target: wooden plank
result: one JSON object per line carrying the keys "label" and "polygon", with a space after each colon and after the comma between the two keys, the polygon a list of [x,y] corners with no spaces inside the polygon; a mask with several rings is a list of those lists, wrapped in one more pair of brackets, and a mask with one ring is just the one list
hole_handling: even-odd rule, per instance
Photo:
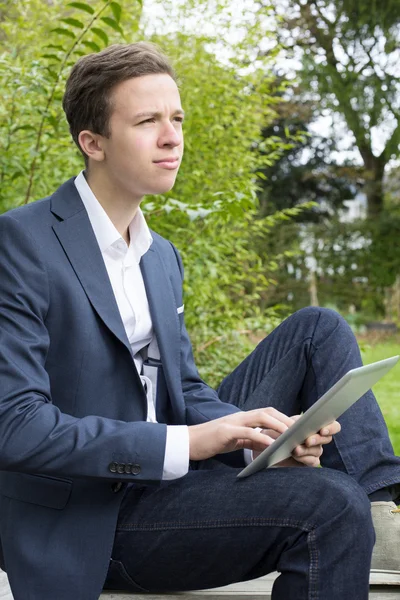
{"label": "wooden plank", "polygon": [[5,573],[3,573],[0,569],[0,600],[13,600],[11,592],[9,588],[8,581]]}
{"label": "wooden plank", "polygon": [[372,600],[400,600],[400,586],[371,586],[370,588],[369,599]]}
{"label": "wooden plank", "polygon": [[[175,594],[165,594],[161,595],[153,594],[131,594],[124,592],[105,592],[101,595],[100,600],[199,600],[201,597],[204,600],[223,600],[229,597],[234,597],[235,600],[251,600],[258,596],[264,600],[271,600],[271,593],[272,585],[276,575],[272,574],[265,577],[255,580],[215,589]],[[400,586],[391,585],[385,586],[379,586],[374,585],[370,587],[369,600],[400,600]],[[13,600],[7,579],[6,574],[0,571],[0,600]]]}
{"label": "wooden plank", "polygon": [[130,596],[123,593],[111,592],[101,594],[100,600],[128,600],[133,597],[137,600],[197,600],[201,598],[204,600],[221,600],[235,596],[235,600],[249,600],[250,598],[261,597],[266,600],[270,600],[273,583],[278,574],[274,573],[258,579],[234,584],[218,588],[196,591],[171,594],[151,594]]}

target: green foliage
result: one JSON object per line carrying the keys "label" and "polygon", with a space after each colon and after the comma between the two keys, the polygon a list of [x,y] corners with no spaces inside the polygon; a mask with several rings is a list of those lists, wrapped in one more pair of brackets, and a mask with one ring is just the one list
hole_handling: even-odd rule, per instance
{"label": "green foliage", "polygon": [[[347,313],[350,307],[355,311],[353,319],[356,325],[360,325],[367,321],[385,317],[385,301],[386,289],[393,285],[400,270],[400,259],[397,248],[400,231],[400,213],[398,207],[393,207],[390,211],[386,211],[374,221],[361,219],[350,222],[344,222],[337,217],[323,218],[320,222],[303,225],[307,243],[307,252],[283,259],[281,272],[287,270],[278,277],[278,287],[271,291],[269,299],[271,303],[282,301],[282,296],[289,293],[293,295],[291,305],[294,310],[307,303],[310,263],[315,271],[319,303],[324,306],[334,303],[340,312]],[[293,238],[299,235],[299,227],[293,223]],[[290,233],[288,228],[283,231],[286,238]],[[293,267],[288,269],[289,264]]]}
{"label": "green foliage", "polygon": [[[394,448],[395,456],[400,456],[400,405],[398,401],[400,390],[400,368],[397,364],[396,367],[387,374],[374,387],[374,391],[388,427],[390,437]],[[364,344],[364,349],[362,353],[364,363],[367,364],[387,358],[391,356],[399,354],[400,338],[397,336],[372,344]]]}
{"label": "green foliage", "polygon": [[[400,10],[399,0],[384,2],[357,0],[341,0],[333,3],[329,0],[285,0],[276,8],[280,15],[279,29],[287,48],[296,49],[297,56],[302,56],[302,68],[299,73],[304,87],[310,91],[304,96],[318,101],[320,113],[329,110],[341,114],[353,136],[364,165],[369,214],[373,218],[383,210],[383,174],[388,161],[399,156],[400,132],[400,79],[397,67],[398,61]],[[374,137],[377,131],[381,133],[379,145]]]}
{"label": "green foliage", "polygon": [[[298,143],[270,168],[264,171],[266,181],[260,183],[260,197],[263,213],[304,200],[316,200],[321,206],[301,215],[302,224],[282,228],[264,246],[269,255],[282,247],[294,249],[295,257],[282,257],[276,288],[267,290],[265,301],[272,304],[289,299],[293,310],[309,303],[311,281],[317,283],[319,304],[333,302],[344,312],[351,306],[369,317],[384,317],[388,285],[392,285],[399,273],[399,266],[395,250],[398,237],[398,218],[394,210],[389,210],[385,201],[390,160],[399,156],[400,142],[400,80],[398,68],[400,0],[390,0],[384,2],[353,0],[283,0],[273,6],[277,17],[277,35],[282,44],[281,56],[297,58],[298,90],[289,90],[289,104],[281,122],[271,125],[280,136],[284,125],[289,131],[297,127],[307,131],[307,106],[312,107],[311,119],[335,115],[332,121],[340,120],[348,129],[344,136],[342,128],[337,141],[343,148],[343,136],[352,150],[358,150],[363,166],[357,160],[345,161],[340,157],[340,165],[334,165],[331,152],[337,149],[333,143],[309,138]],[[353,223],[343,222],[340,209],[342,201],[353,198],[360,189],[367,196],[367,220]],[[280,60],[280,73],[293,69],[293,63]],[[271,134],[271,128],[266,128],[266,135]]]}
{"label": "green foliage", "polygon": [[393,285],[400,271],[400,256],[398,250],[398,242],[400,238],[400,206],[393,206],[385,210],[378,219],[364,223],[362,230],[367,238],[371,241],[366,247],[364,263],[364,277],[368,272],[368,276],[371,287],[379,290],[383,293],[384,289]]}
{"label": "green foliage", "polygon": [[[290,218],[289,212],[257,219],[257,180],[255,173],[275,160],[282,152],[282,143],[277,137],[261,138],[261,129],[272,116],[275,99],[267,66],[263,65],[247,74],[238,71],[245,58],[247,40],[257,34],[253,23],[243,44],[230,47],[232,59],[223,65],[212,50],[215,39],[175,32],[150,36],[172,59],[180,76],[183,105],[188,114],[185,129],[186,148],[184,161],[175,189],[167,195],[148,198],[144,205],[150,225],[161,234],[171,239],[182,252],[186,266],[186,314],[200,366],[216,382],[243,357],[251,345],[246,336],[234,332],[270,329],[275,313],[262,311],[259,306],[260,295],[273,281],[264,274],[276,267],[268,255],[262,259],[255,250],[256,241],[267,231],[272,231],[275,223]],[[125,6],[115,1],[71,2],[56,0],[50,5],[42,0],[28,0],[12,5],[1,27],[0,57],[2,89],[6,91],[0,102],[0,126],[1,162],[0,211],[49,194],[64,180],[76,174],[83,166],[81,156],[71,140],[61,108],[62,91],[69,69],[79,56],[119,41],[135,41],[142,38],[140,21],[142,6],[139,1]],[[41,17],[45,7],[47,20]]]}
{"label": "green foliage", "polygon": [[274,159],[281,151],[282,142],[277,139],[268,141],[268,153],[261,154],[257,146],[262,143],[261,124],[271,118],[273,100],[269,81],[261,70],[239,78],[236,68],[221,65],[205,46],[205,40],[178,34],[172,39],[154,38],[173,59],[181,81],[182,104],[187,114],[185,121],[185,155],[175,187],[169,194],[148,199],[144,205],[151,226],[173,241],[182,253],[186,267],[186,320],[193,339],[197,361],[208,377],[210,368],[216,370],[216,379],[241,360],[249,349],[245,338],[234,332],[269,328],[271,314],[260,310],[260,296],[273,280],[265,276],[271,257],[260,258],[256,250],[258,240],[280,220],[288,217],[284,213],[261,220],[257,218],[257,181],[254,175],[266,162]]}
{"label": "green foliage", "polygon": [[262,214],[267,214],[283,208],[293,207],[305,202],[314,202],[314,210],[300,213],[301,222],[315,222],[343,207],[343,201],[353,199],[357,191],[360,178],[360,169],[347,165],[338,165],[332,158],[332,153],[338,149],[334,139],[315,134],[311,128],[316,115],[314,102],[305,102],[301,97],[301,87],[291,100],[283,101],[276,107],[276,116],[270,124],[263,129],[263,136],[267,138],[274,136],[288,140],[288,146],[273,164],[262,169],[263,178],[259,182],[260,188],[258,195]]}
{"label": "green foliage", "polygon": [[[340,226],[336,235],[341,236],[344,225],[338,221],[338,212],[344,208],[343,201],[355,198],[360,178],[360,168],[336,164],[330,156],[335,149],[335,141],[313,133],[311,128],[315,115],[314,102],[304,102],[299,99],[301,87],[290,101],[283,102],[276,107],[277,116],[270,125],[264,128],[263,135],[269,137],[274,134],[291,142],[275,163],[262,170],[265,178],[260,181],[259,197],[261,215],[269,214],[287,207],[296,207],[303,205],[304,209],[295,215],[291,223],[280,224],[274,231],[274,235],[265,235],[257,249],[261,256],[276,256],[279,267],[274,274],[276,286],[268,288],[262,296],[262,302],[266,307],[284,303],[296,310],[310,303],[310,250],[306,252],[306,246],[314,245],[314,261],[321,272],[320,257],[322,248],[327,241],[333,259],[341,265],[340,260],[346,262],[347,258],[338,254],[335,234],[330,235],[332,223],[337,221]],[[347,279],[342,282],[339,275],[335,280],[335,285],[323,285],[326,280],[332,281],[325,270],[318,279],[318,294],[320,302],[334,299],[347,309],[354,288]],[[351,238],[345,238],[351,249]]]}
{"label": "green foliage", "polygon": [[[49,12],[49,22],[58,20],[62,25],[48,30],[38,15],[44,7],[42,0],[28,0],[22,5],[13,6],[13,18],[2,22],[1,27],[3,35],[15,44],[11,52],[7,43],[0,45],[0,81],[5,92],[0,107],[0,142],[2,149],[0,161],[0,209],[4,210],[48,193],[62,181],[75,173],[79,167],[79,152],[71,149],[71,141],[61,107],[61,100],[66,76],[71,66],[88,46],[98,51],[109,43],[109,36],[106,30],[111,29],[112,34],[122,31],[114,15],[121,15],[121,5],[110,0],[89,4],[81,2],[63,3],[59,1],[52,6],[46,6]],[[34,38],[35,33],[46,42],[38,44]],[[32,34],[32,26],[38,30]],[[105,16],[107,12],[115,18]],[[63,160],[67,154],[69,161]],[[100,27],[101,18],[104,25]]]}

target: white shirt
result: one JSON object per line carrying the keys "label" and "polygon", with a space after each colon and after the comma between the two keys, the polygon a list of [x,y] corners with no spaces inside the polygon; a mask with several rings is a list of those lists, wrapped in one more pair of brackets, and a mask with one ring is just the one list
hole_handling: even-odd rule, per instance
{"label": "white shirt", "polygon": [[[151,246],[153,239],[142,212],[139,207],[129,227],[130,242],[128,246],[91,190],[82,171],[75,180],[75,185],[84,205],[101,251],[125,330],[131,347],[135,365],[143,384],[146,384],[147,409],[147,421],[156,422],[155,399],[152,389],[152,383],[149,378],[141,374],[143,361],[140,351],[149,344],[153,337],[153,327],[145,288],[140,266],[141,258]],[[168,424],[163,472],[163,479],[173,479],[184,476],[188,472],[189,456],[189,436],[187,426],[172,426]]]}

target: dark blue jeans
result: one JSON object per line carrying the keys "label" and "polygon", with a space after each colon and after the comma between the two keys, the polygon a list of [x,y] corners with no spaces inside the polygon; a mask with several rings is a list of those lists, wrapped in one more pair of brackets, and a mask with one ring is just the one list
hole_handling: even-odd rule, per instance
{"label": "dark blue jeans", "polygon": [[[394,456],[384,420],[372,392],[368,393],[340,418],[342,430],[324,450],[321,462],[324,468],[272,468],[241,480],[235,479],[239,470],[211,461],[205,461],[185,477],[156,487],[129,487],[122,503],[106,587],[133,591],[168,592],[214,587],[258,577],[273,571],[282,573],[274,584],[272,599],[280,600],[367,600],[370,563],[375,538],[368,494],[383,487],[397,485],[400,481],[400,459]],[[337,313],[324,309],[308,308],[295,313],[274,330],[235,371],[224,380],[219,388],[220,398],[245,410],[271,405],[287,415],[298,414],[309,407],[347,371],[361,364],[359,349],[350,328]]]}

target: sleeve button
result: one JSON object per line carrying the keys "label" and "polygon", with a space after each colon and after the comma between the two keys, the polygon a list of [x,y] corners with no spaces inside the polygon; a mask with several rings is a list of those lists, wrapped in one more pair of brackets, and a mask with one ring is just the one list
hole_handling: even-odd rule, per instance
{"label": "sleeve button", "polygon": [[117,473],[119,474],[123,474],[125,471],[125,464],[123,463],[119,463],[117,466]]}
{"label": "sleeve button", "polygon": [[113,462],[109,464],[109,468],[108,466],[110,472],[115,473],[117,472],[117,465],[118,467],[117,463]]}
{"label": "sleeve button", "polygon": [[137,475],[140,474],[141,470],[141,469],[140,465],[136,464],[134,464],[132,465],[132,469],[131,471],[133,475]]}
{"label": "sleeve button", "polygon": [[130,463],[129,463],[125,465],[125,467],[124,471],[126,474],[130,474],[132,473],[132,469],[133,465]]}

